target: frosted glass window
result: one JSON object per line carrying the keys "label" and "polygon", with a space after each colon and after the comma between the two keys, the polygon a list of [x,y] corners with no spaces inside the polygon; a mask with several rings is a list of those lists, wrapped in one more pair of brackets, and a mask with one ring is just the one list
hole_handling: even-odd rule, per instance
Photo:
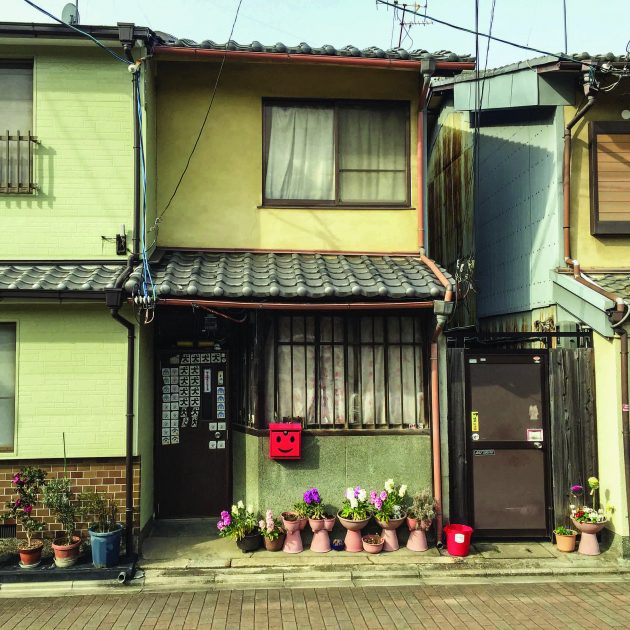
{"label": "frosted glass window", "polygon": [[0,449],[7,450],[12,450],[14,444],[15,422],[16,369],[16,328],[15,324],[0,323]]}

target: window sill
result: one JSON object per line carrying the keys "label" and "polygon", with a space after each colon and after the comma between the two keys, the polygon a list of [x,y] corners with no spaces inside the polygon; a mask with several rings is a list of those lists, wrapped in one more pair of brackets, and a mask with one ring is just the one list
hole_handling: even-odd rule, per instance
{"label": "window sill", "polygon": [[[302,434],[306,436],[324,436],[328,437],[337,436],[387,436],[410,435],[430,435],[429,427],[417,429],[393,428],[369,429],[351,429],[341,428],[319,429],[303,429]],[[269,436],[269,430],[234,424],[232,428],[236,431],[259,437]]]}
{"label": "window sill", "polygon": [[308,205],[301,206],[296,204],[292,205],[263,204],[255,207],[260,210],[310,210],[308,211],[319,210],[332,211],[339,210],[343,211],[347,210],[354,211],[373,211],[392,210],[405,211],[416,210],[417,208],[413,206],[401,205],[386,205],[378,206],[356,205],[330,206],[326,205],[322,206]]}

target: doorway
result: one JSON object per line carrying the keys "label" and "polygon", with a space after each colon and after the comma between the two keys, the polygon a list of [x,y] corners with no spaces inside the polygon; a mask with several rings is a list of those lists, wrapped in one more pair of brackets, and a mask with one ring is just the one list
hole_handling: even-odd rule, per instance
{"label": "doorway", "polygon": [[547,358],[545,350],[514,353],[480,353],[469,350],[465,354],[466,410],[466,456],[467,461],[469,521],[477,535],[484,537],[545,537],[549,535],[551,506],[549,485],[549,439],[548,397],[546,391]]}

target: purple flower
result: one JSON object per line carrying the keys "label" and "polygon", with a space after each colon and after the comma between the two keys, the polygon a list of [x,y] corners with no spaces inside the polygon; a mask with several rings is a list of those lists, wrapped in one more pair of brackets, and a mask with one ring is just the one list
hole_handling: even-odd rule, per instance
{"label": "purple flower", "polygon": [[577,484],[571,486],[571,492],[574,494],[580,494],[583,492],[583,488],[581,485]]}
{"label": "purple flower", "polygon": [[310,490],[309,490],[305,492],[303,496],[304,502],[308,505],[310,505],[312,501],[312,494]]}
{"label": "purple flower", "polygon": [[377,498],[376,498],[374,502],[375,507],[379,510],[382,508],[382,503],[381,499]]}
{"label": "purple flower", "polygon": [[15,507],[18,508],[21,504],[21,499],[19,498],[18,497],[15,501]]}
{"label": "purple flower", "polygon": [[385,501],[386,500],[388,496],[386,491],[384,489],[380,494],[380,499],[381,501]]}
{"label": "purple flower", "polygon": [[373,503],[377,497],[377,492],[373,490],[370,493],[370,502]]}
{"label": "purple flower", "polygon": [[359,494],[361,490],[361,488],[360,486],[356,486],[354,490],[354,497],[357,498],[358,498]]}
{"label": "purple flower", "polygon": [[23,510],[25,514],[30,514],[32,510],[32,506],[27,504],[27,505],[24,506]]}
{"label": "purple flower", "polygon": [[224,511],[221,512],[221,519],[225,519],[229,517],[229,512],[228,512],[224,510]]}
{"label": "purple flower", "polygon": [[221,520],[217,523],[217,527],[220,531],[224,529],[225,527],[225,525],[223,521]]}
{"label": "purple flower", "polygon": [[223,519],[223,522],[225,526],[229,526],[231,523],[231,517],[228,513]]}
{"label": "purple flower", "polygon": [[14,484],[18,484],[22,483],[22,479],[21,478],[20,473],[16,473],[12,479],[12,483]]}

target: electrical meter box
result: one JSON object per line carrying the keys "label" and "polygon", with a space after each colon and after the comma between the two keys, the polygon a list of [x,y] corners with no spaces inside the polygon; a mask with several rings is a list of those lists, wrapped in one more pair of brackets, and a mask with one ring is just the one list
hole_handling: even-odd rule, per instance
{"label": "electrical meter box", "polygon": [[302,425],[298,423],[271,423],[269,426],[269,458],[280,460],[297,460],[301,459],[301,443]]}

